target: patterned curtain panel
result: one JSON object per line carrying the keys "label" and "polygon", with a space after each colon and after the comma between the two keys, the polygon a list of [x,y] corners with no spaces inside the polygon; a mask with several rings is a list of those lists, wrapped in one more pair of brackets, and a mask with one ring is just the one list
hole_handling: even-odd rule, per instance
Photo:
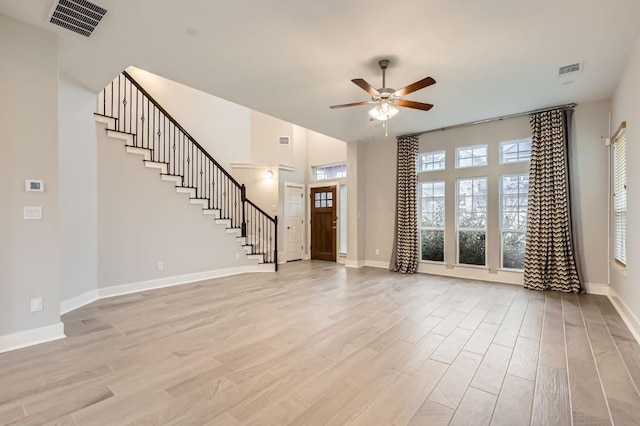
{"label": "patterned curtain panel", "polygon": [[532,151],[531,155],[528,218],[525,257],[524,284],[526,288],[537,290],[554,290],[573,293],[579,292],[581,288],[578,271],[576,265],[572,235],[570,210],[568,156],[569,139],[568,135],[570,115],[564,110],[555,110],[532,115],[530,122],[532,131]]}
{"label": "patterned curtain panel", "polygon": [[397,138],[398,151],[397,160],[397,193],[395,238],[390,266],[390,270],[403,273],[416,273],[419,257],[417,213],[417,170],[418,136],[410,136]]}

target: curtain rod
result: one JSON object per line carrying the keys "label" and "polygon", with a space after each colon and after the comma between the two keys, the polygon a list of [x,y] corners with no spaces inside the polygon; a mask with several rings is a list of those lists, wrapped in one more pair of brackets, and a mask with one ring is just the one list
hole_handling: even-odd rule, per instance
{"label": "curtain rod", "polygon": [[551,107],[539,109],[502,116],[480,120],[471,122],[453,125],[410,134],[401,135],[397,137],[417,136],[438,131],[442,131],[474,125],[480,124],[512,118],[544,112],[560,109],[571,109],[578,105],[574,103],[567,104]]}

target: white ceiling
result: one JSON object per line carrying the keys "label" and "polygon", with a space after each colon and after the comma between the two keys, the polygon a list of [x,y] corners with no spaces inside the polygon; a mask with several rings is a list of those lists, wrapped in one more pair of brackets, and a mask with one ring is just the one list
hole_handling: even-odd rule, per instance
{"label": "white ceiling", "polygon": [[[560,104],[610,98],[640,29],[640,0],[539,0],[531,3],[520,0],[270,0],[236,0],[232,2],[204,0],[96,0],[109,11],[90,39],[48,24],[47,17],[54,0],[0,0],[0,12],[58,33],[61,71],[97,92],[130,64],[303,127],[347,141],[364,140],[380,136],[383,131],[368,121],[367,106],[330,111],[329,105],[368,100],[368,95],[349,80],[362,77],[378,88],[382,78],[376,62],[383,57],[393,60],[387,74],[387,86],[397,89],[429,75],[436,79],[438,84],[409,95],[405,98],[436,105],[429,113],[404,108],[390,123],[390,135],[408,133]],[[558,66],[584,61],[584,70],[567,78],[558,78]],[[187,34],[188,28],[198,32],[194,36]]]}

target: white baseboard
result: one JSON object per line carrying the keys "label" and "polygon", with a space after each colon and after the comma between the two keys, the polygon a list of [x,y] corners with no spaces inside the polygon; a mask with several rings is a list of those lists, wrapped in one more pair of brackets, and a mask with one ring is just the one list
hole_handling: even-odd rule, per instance
{"label": "white baseboard", "polygon": [[365,266],[366,264],[367,263],[363,260],[354,261],[352,260],[347,260],[345,261],[345,265],[346,267],[355,268],[360,268]]}
{"label": "white baseboard", "polygon": [[275,272],[273,264],[260,264],[247,266],[222,269],[169,277],[115,286],[101,288],[87,292],[83,294],[61,302],[60,306],[61,314],[64,314],[97,300],[144,291],[186,284],[206,280],[247,273]]}
{"label": "white baseboard", "polygon": [[387,261],[365,260],[365,266],[378,268],[385,269],[389,270],[390,263]]}
{"label": "white baseboard", "polygon": [[610,286],[606,284],[594,283],[584,283],[585,288],[588,294],[608,296],[610,292]]}
{"label": "white baseboard", "polygon": [[629,329],[635,338],[638,343],[640,343],[640,321],[619,296],[616,291],[610,287],[608,297],[611,302]]}
{"label": "white baseboard", "polygon": [[48,326],[37,328],[2,336],[0,336],[0,353],[14,350],[55,340],[61,339],[66,337],[64,333],[64,324],[61,322]]}
{"label": "white baseboard", "polygon": [[81,307],[98,299],[99,298],[97,289],[96,289],[71,298],[60,302],[60,314],[62,315]]}

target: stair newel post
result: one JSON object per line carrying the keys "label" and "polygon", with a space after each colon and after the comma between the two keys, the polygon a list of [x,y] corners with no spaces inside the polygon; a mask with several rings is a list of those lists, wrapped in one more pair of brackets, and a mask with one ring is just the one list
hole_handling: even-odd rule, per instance
{"label": "stair newel post", "polygon": [[241,233],[242,237],[247,237],[246,216],[246,188],[244,184],[242,184],[241,187],[241,204],[242,216]]}
{"label": "stair newel post", "polygon": [[274,242],[275,240],[274,249],[274,254],[275,272],[279,271],[278,270],[278,219],[277,214],[275,217],[274,215],[274,230],[275,228],[274,237]]}

